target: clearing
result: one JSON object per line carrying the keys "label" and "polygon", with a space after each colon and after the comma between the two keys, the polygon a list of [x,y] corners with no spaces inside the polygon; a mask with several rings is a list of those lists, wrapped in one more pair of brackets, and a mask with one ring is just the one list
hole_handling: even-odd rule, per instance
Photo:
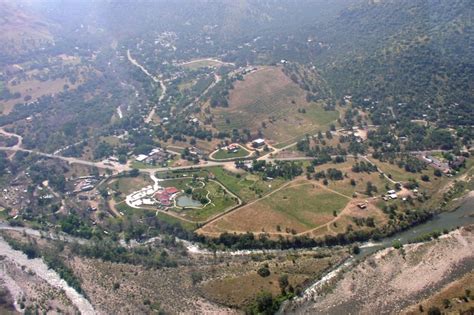
{"label": "clearing", "polygon": [[301,233],[311,230],[328,223],[334,219],[333,211],[340,212],[347,204],[350,198],[336,192],[331,191],[319,185],[315,182],[311,182],[305,179],[297,179],[266,196],[218,219],[203,227],[200,231],[203,234],[219,234],[225,232],[235,232],[239,233],[252,232],[257,233],[264,232],[274,235],[289,235]]}
{"label": "clearing", "polygon": [[319,130],[327,130],[330,123],[334,122],[339,116],[338,111],[325,111],[322,104],[306,102],[306,92],[284,74],[280,67],[264,67],[246,76],[244,80],[235,82],[235,88],[230,91],[229,102],[229,107],[212,109],[216,119],[216,125],[219,130],[248,129],[255,133],[261,128],[265,137],[275,142],[287,142],[295,140],[307,133],[315,132]]}
{"label": "clearing", "polygon": [[239,145],[239,149],[238,150],[234,152],[230,152],[226,149],[220,149],[216,151],[210,155],[210,158],[216,160],[225,160],[241,158],[249,157],[252,153]]}

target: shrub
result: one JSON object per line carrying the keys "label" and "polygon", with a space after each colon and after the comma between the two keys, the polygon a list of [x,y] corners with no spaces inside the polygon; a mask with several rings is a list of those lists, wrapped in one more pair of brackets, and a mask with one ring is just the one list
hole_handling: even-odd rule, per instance
{"label": "shrub", "polygon": [[267,277],[271,275],[270,270],[266,267],[262,267],[258,269],[257,273],[262,277]]}

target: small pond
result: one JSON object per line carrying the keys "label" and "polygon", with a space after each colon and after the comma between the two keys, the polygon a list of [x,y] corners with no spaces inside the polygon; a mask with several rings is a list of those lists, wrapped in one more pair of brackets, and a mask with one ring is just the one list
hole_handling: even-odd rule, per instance
{"label": "small pond", "polygon": [[200,201],[192,199],[192,197],[188,195],[182,194],[184,195],[181,195],[176,198],[176,202],[177,206],[182,207],[202,207],[202,205]]}

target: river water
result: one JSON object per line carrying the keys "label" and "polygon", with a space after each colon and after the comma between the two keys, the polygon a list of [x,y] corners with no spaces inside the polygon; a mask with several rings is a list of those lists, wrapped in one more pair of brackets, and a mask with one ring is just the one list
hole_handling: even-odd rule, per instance
{"label": "river water", "polygon": [[470,196],[464,199],[456,210],[449,212],[445,212],[435,215],[431,220],[402,232],[396,234],[390,237],[382,239],[382,241],[374,243],[370,242],[366,243],[361,246],[361,253],[357,256],[365,256],[375,251],[392,245],[394,241],[399,241],[404,244],[414,241],[416,238],[426,234],[438,231],[441,232],[444,230],[451,230],[463,226],[474,224],[474,196],[471,194]]}
{"label": "river water", "polygon": [[328,272],[319,280],[309,287],[303,292],[302,296],[298,297],[291,301],[284,302],[277,314],[286,314],[291,304],[303,303],[311,299],[314,294],[329,281],[337,276],[343,270],[353,267],[360,260],[374,253],[379,250],[392,246],[394,241],[398,241],[404,245],[413,241],[418,237],[432,232],[455,229],[459,227],[474,224],[474,194],[471,192],[468,197],[464,198],[458,208],[451,212],[445,212],[435,215],[431,220],[404,231],[383,239],[379,242],[366,242],[360,246],[361,250],[359,254],[348,259]]}

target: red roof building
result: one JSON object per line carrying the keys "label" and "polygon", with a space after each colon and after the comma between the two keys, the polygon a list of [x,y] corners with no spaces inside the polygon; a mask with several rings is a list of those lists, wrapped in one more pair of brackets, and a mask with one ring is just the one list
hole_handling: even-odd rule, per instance
{"label": "red roof building", "polygon": [[177,188],[173,187],[167,187],[164,192],[170,195],[172,195],[177,193],[180,191]]}

